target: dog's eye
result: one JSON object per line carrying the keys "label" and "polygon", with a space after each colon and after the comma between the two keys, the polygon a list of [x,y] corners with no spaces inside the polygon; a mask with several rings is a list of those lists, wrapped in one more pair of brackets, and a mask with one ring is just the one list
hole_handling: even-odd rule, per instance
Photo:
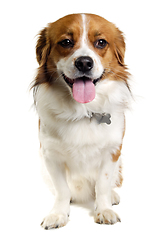
{"label": "dog's eye", "polygon": [[58,44],[62,46],[64,48],[70,48],[74,46],[74,43],[69,39],[65,39],[61,41],[58,43]]}
{"label": "dog's eye", "polygon": [[94,44],[95,47],[101,49],[105,48],[108,43],[105,39],[101,39],[97,40]]}

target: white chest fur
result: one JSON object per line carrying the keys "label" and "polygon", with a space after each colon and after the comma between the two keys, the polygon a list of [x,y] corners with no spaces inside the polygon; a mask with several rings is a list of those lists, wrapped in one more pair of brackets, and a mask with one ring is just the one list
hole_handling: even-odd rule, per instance
{"label": "white chest fur", "polygon": [[[80,104],[74,101],[68,93],[65,88],[61,88],[61,91],[58,91],[59,86],[57,84],[55,87],[48,89],[44,86],[40,86],[36,99],[37,103],[37,109],[41,122],[40,135],[40,139],[45,157],[54,159],[57,161],[61,161],[66,162],[67,166],[75,172],[79,171],[86,172],[83,170],[93,169],[98,167],[105,156],[104,152],[107,150],[110,154],[115,153],[121,144],[124,128],[124,110],[126,106],[125,104],[127,100],[128,90],[123,83],[111,82],[104,84],[99,83],[97,87],[97,94],[95,100],[88,104]],[[111,114],[111,124],[109,125],[103,123],[98,125],[96,119],[90,119],[91,113],[93,112],[98,112],[100,113],[107,112]],[[116,84],[118,88],[114,88]]]}

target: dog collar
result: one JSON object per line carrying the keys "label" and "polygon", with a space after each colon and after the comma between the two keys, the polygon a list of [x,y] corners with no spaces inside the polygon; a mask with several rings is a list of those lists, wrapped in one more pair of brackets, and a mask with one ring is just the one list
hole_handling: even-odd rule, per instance
{"label": "dog collar", "polygon": [[93,112],[92,117],[96,119],[98,124],[105,123],[109,125],[110,123],[111,125],[111,118],[110,120],[111,116],[109,113],[104,113],[100,114],[98,113],[94,113]]}

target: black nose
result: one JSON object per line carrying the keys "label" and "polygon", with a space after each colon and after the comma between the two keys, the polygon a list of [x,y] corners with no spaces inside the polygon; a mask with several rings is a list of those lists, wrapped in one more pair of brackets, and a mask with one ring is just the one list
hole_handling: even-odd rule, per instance
{"label": "black nose", "polygon": [[80,56],[82,57],[77,58],[75,62],[75,66],[76,66],[78,70],[84,73],[91,70],[93,67],[93,62],[92,58],[91,58],[87,56]]}

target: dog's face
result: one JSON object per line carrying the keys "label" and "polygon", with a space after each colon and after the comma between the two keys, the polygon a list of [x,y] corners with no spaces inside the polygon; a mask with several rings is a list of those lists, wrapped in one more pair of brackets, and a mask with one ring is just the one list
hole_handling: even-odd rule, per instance
{"label": "dog's face", "polygon": [[74,15],[69,15],[55,22],[48,25],[48,27],[41,31],[37,44],[36,52],[37,54],[37,59],[40,65],[40,71],[36,81],[36,85],[46,82],[50,84],[57,81],[62,81],[62,79],[71,91],[75,100],[81,103],[86,103],[91,101],[95,98],[96,86],[99,81],[103,81],[105,79],[120,80],[123,78],[124,82],[127,78],[127,74],[125,71],[124,60],[125,46],[124,39],[121,32],[113,24],[98,16],[89,14],[72,14]]}

